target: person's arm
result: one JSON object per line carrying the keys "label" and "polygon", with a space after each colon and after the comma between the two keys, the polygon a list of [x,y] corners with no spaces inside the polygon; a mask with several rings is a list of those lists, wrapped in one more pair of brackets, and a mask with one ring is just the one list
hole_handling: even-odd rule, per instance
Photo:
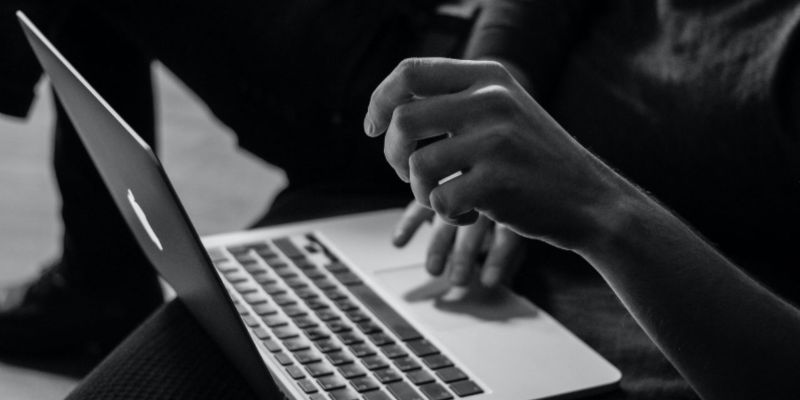
{"label": "person's arm", "polygon": [[[580,145],[539,106],[499,63],[437,59],[406,60],[375,89],[365,120],[365,130],[370,137],[385,133],[385,155],[399,176],[410,183],[417,201],[434,209],[447,222],[462,225],[474,222],[480,213],[524,236],[539,239],[582,255],[599,271],[651,338],[705,399],[787,398],[800,393],[800,312],[744,274],[681,221]],[[453,133],[450,138],[416,149],[416,142],[444,131]],[[459,171],[462,176],[439,184],[441,179]]]}
{"label": "person's arm", "polygon": [[594,226],[592,235],[572,248],[598,270],[642,327],[669,359],[705,399],[777,399],[800,393],[800,312],[752,279],[717,251],[672,213],[620,178],[614,177],[609,171],[609,177],[626,189],[617,191],[617,198],[607,206],[601,205],[592,213],[603,216],[587,226]]}

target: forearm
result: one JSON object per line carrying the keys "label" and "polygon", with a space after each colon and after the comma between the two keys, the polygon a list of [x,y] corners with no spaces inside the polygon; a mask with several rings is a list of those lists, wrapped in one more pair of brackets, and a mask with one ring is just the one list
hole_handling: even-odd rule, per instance
{"label": "forearm", "polygon": [[614,204],[613,209],[602,223],[599,238],[578,251],[600,272],[635,318],[663,352],[705,399],[724,399],[782,398],[800,389],[800,312],[755,282],[715,250],[675,216],[630,185]]}

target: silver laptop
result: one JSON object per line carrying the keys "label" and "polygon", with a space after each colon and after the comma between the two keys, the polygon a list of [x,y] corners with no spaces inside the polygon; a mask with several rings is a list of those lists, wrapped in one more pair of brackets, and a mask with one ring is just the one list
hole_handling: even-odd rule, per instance
{"label": "silver laptop", "polygon": [[119,117],[20,11],[17,15],[27,37],[121,213],[150,261],[261,397],[274,392],[274,382],[290,399],[420,399],[521,400],[578,396],[612,389],[621,378],[620,372],[534,304],[506,290],[488,294],[450,287],[445,281],[429,277],[424,268],[424,255],[429,233],[425,229],[404,249],[393,248],[389,238],[402,210],[389,210],[199,238],[158,160],[145,142]]}

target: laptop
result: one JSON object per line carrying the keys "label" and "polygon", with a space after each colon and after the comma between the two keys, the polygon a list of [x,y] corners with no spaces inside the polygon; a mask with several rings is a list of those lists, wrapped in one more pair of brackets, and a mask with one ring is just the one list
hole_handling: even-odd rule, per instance
{"label": "laptop", "polygon": [[199,238],[166,175],[153,151],[76,71],[20,11],[16,14],[32,47],[123,217],[150,261],[261,398],[271,395],[276,385],[290,399],[443,400],[451,399],[490,400],[524,400],[550,398],[572,398],[612,389],[622,377],[619,371],[537,306],[505,289],[486,294],[476,291],[450,287],[444,280],[430,277],[424,269],[425,248],[431,233],[424,228],[406,248],[398,249],[390,244],[391,231],[403,210],[393,209]]}

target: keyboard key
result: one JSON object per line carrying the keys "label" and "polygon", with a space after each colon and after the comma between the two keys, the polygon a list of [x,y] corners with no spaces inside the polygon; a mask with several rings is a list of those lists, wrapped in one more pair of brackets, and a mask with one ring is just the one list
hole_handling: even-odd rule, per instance
{"label": "keyboard key", "polygon": [[252,327],[256,327],[260,326],[260,324],[257,318],[249,314],[242,315],[243,322],[244,321],[248,326]]}
{"label": "keyboard key", "polygon": [[327,275],[323,272],[316,269],[305,269],[301,271],[310,279],[313,280],[318,280],[322,279],[327,278]]}
{"label": "keyboard key", "polygon": [[298,328],[303,329],[311,328],[314,327],[318,326],[317,322],[313,319],[307,316],[303,315],[304,316],[299,316],[293,319]]}
{"label": "keyboard key", "polygon": [[289,267],[290,266],[279,259],[268,259],[264,261],[275,271],[278,271]]}
{"label": "keyboard key", "polygon": [[375,377],[383,384],[387,384],[399,381],[403,379],[403,375],[394,368],[389,367],[389,368],[379,370],[374,372]]}
{"label": "keyboard key", "polygon": [[367,400],[394,400],[387,393],[382,390],[378,390],[380,391],[375,391],[364,394],[364,399]]}
{"label": "keyboard key", "polygon": [[209,257],[214,263],[222,261],[227,260],[227,256],[224,252],[222,248],[210,248],[212,249],[207,249],[207,252]]}
{"label": "keyboard key", "polygon": [[302,368],[298,367],[299,366],[291,365],[293,366],[286,367],[286,370],[289,375],[294,379],[301,379],[305,377],[305,374]]}
{"label": "keyboard key", "polygon": [[326,322],[329,329],[334,333],[338,333],[343,332],[350,331],[353,329],[347,323],[341,320],[332,320]]}
{"label": "keyboard key", "polygon": [[453,363],[446,356],[439,354],[433,355],[427,356],[422,358],[422,361],[431,369],[435,370],[448,367],[453,366]]}
{"label": "keyboard key", "polygon": [[309,375],[316,378],[333,374],[334,370],[332,366],[326,362],[318,362],[312,363],[306,365],[305,367]]}
{"label": "keyboard key", "polygon": [[293,262],[298,268],[302,270],[311,269],[316,269],[316,265],[308,260],[306,259],[296,259],[298,260],[293,260]]}
{"label": "keyboard key", "polygon": [[352,363],[354,361],[353,357],[346,353],[342,351],[337,351],[339,352],[334,352],[326,354],[326,356],[331,363],[336,366]]}
{"label": "keyboard key", "polygon": [[376,334],[372,334],[368,335],[368,337],[375,345],[380,346],[388,344],[392,344],[396,342],[389,336],[384,333],[374,333]]}
{"label": "keyboard key", "polygon": [[298,337],[300,332],[291,327],[279,327],[273,329],[273,334],[279,339],[283,340],[291,338]]}
{"label": "keyboard key", "polygon": [[285,279],[285,281],[286,285],[293,289],[306,288],[308,285],[304,280],[298,277],[293,277],[291,278]]}
{"label": "keyboard key", "polygon": [[287,257],[292,258],[304,258],[303,254],[294,244],[289,238],[278,238],[273,241],[274,245],[284,253]]}
{"label": "keyboard key", "polygon": [[436,381],[432,374],[425,370],[421,369],[420,370],[412,371],[407,374],[407,378],[416,385],[422,385]]}
{"label": "keyboard key", "polygon": [[340,262],[333,262],[326,265],[325,264],[325,268],[329,271],[333,273],[350,272],[350,269],[344,264]]}
{"label": "keyboard key", "polygon": [[244,301],[251,305],[260,304],[268,302],[268,299],[264,294],[256,292],[253,292],[245,294],[243,296]]}
{"label": "keyboard key", "polygon": [[362,363],[368,370],[376,370],[388,367],[389,365],[386,360],[382,357],[378,355],[374,355],[372,356],[368,356],[360,359]]}
{"label": "keyboard key", "polygon": [[327,331],[319,328],[311,328],[304,331],[306,335],[309,339],[313,341],[323,339],[327,339],[331,336],[330,335]]}
{"label": "keyboard key", "polygon": [[288,320],[281,316],[275,315],[269,315],[261,318],[266,325],[271,328],[288,325]]}
{"label": "keyboard key", "polygon": [[360,310],[352,310],[350,311],[344,312],[348,319],[355,323],[363,322],[371,320],[370,319],[370,318],[367,314]]}
{"label": "keyboard key", "polygon": [[423,385],[419,388],[425,395],[429,400],[449,400],[453,398],[452,394],[443,386],[438,383],[431,383]]}
{"label": "keyboard key", "polygon": [[224,261],[226,262],[215,262],[214,264],[217,269],[221,272],[224,273],[228,273],[232,272],[239,271],[239,266],[236,264],[229,262]]}
{"label": "keyboard key", "polygon": [[320,297],[319,296],[315,291],[309,288],[299,288],[295,290],[295,294],[301,299],[306,300],[316,298]]}
{"label": "keyboard key", "polygon": [[249,275],[241,271],[237,270],[233,270],[232,272],[226,273],[225,272],[224,276],[229,283],[234,284],[248,281]]}
{"label": "keyboard key", "polygon": [[451,383],[453,382],[467,379],[467,375],[463,371],[456,367],[448,367],[436,371],[437,376],[445,383]]}
{"label": "keyboard key", "polygon": [[258,315],[263,316],[272,315],[277,313],[277,308],[269,304],[259,304],[253,306],[253,309]]}
{"label": "keyboard key", "polygon": [[318,390],[314,384],[313,383],[313,382],[307,379],[303,379],[303,380],[298,381],[298,386],[307,394],[316,393]]}
{"label": "keyboard key", "polygon": [[380,349],[385,356],[391,359],[399,358],[402,357],[406,357],[408,354],[402,347],[396,344],[388,344],[390,345],[381,346]]}
{"label": "keyboard key", "polygon": [[322,393],[316,393],[314,394],[310,394],[312,395],[308,398],[311,400],[329,400],[329,397]]}
{"label": "keyboard key", "polygon": [[305,302],[308,307],[313,310],[327,309],[329,307],[326,302],[325,302],[320,299],[313,298],[309,299],[306,299]]}
{"label": "keyboard key", "polygon": [[337,375],[332,376],[328,376],[317,379],[317,383],[326,391],[331,391],[335,389],[345,388],[347,382]]}
{"label": "keyboard key", "polygon": [[405,372],[420,369],[421,367],[419,363],[413,359],[409,357],[404,357],[393,360],[395,364],[401,371]]}
{"label": "keyboard key", "polygon": [[349,364],[339,367],[339,372],[344,378],[351,379],[361,377],[366,375],[367,371],[363,367],[358,364],[352,363],[354,364]]}
{"label": "keyboard key", "polygon": [[316,309],[315,312],[319,319],[323,321],[329,321],[334,320],[339,318],[338,314],[334,311],[328,308],[323,308],[325,309]]}
{"label": "keyboard key", "polygon": [[324,293],[330,300],[335,300],[346,299],[348,296],[344,293],[338,289],[328,289],[330,290],[325,290]]}
{"label": "keyboard key", "polygon": [[397,400],[427,400],[419,394],[411,385],[405,382],[398,382],[387,385],[387,389],[394,395]]}
{"label": "keyboard key", "polygon": [[274,302],[279,305],[283,307],[290,305],[296,304],[297,302],[294,298],[286,294],[280,294],[273,297]]}
{"label": "keyboard key", "polygon": [[260,339],[267,339],[271,336],[270,335],[267,329],[263,327],[259,326],[252,329],[252,330],[255,335]]}
{"label": "keyboard key", "polygon": [[252,276],[256,282],[261,285],[264,286],[264,285],[273,284],[278,283],[276,282],[278,281],[271,277],[271,275],[264,273],[256,275]]}
{"label": "keyboard key", "polygon": [[273,353],[275,353],[281,351],[282,349],[278,342],[274,340],[270,339],[265,339],[267,340],[262,340],[262,343],[267,350]]}
{"label": "keyboard key", "polygon": [[293,278],[297,278],[299,275],[291,269],[289,268],[283,268],[275,271],[277,275],[284,279],[285,280]]}
{"label": "keyboard key", "polygon": [[283,366],[293,365],[293,362],[290,356],[283,352],[279,352],[274,354],[275,359]]}
{"label": "keyboard key", "polygon": [[240,315],[244,316],[249,314],[249,310],[243,305],[237,301],[234,301],[234,304],[237,311]]}
{"label": "keyboard key", "polygon": [[253,284],[249,282],[241,282],[233,285],[234,289],[241,294],[256,292],[258,291],[258,287]]}
{"label": "keyboard key", "polygon": [[278,257],[278,254],[273,251],[269,249],[259,249],[255,252],[263,259],[273,259]]}
{"label": "keyboard key", "polygon": [[461,397],[465,397],[471,395],[483,393],[483,391],[475,382],[468,380],[454,383],[450,385],[450,389],[457,395]]}
{"label": "keyboard key", "polygon": [[382,332],[382,329],[376,324],[371,321],[364,321],[366,322],[357,323],[356,325],[360,331],[366,334],[369,334]]}
{"label": "keyboard key", "polygon": [[364,282],[355,274],[351,272],[341,272],[333,275],[341,283],[346,286],[356,285],[360,285]]}
{"label": "keyboard key", "polygon": [[326,339],[322,339],[324,340],[319,340],[314,342],[318,350],[323,353],[327,353],[341,350],[342,347],[336,342],[332,340]]}
{"label": "keyboard key", "polygon": [[252,275],[256,275],[260,274],[265,273],[267,272],[265,268],[259,263],[253,259],[252,263],[250,263],[244,264],[243,262],[244,269]]}
{"label": "keyboard key", "polygon": [[364,304],[396,335],[403,341],[407,341],[421,338],[419,332],[382,299],[370,288],[364,285],[354,285],[347,288]]}
{"label": "keyboard key", "polygon": [[363,338],[358,334],[354,332],[343,332],[338,335],[339,339],[346,345],[350,345],[364,342]]}
{"label": "keyboard key", "polygon": [[321,279],[313,280],[313,282],[319,289],[324,290],[330,289],[338,287],[338,285],[334,282],[327,278],[325,278]]}
{"label": "keyboard key", "polygon": [[286,293],[286,290],[281,286],[277,284],[268,284],[263,286],[262,286],[265,292],[271,296],[274,296]]}
{"label": "keyboard key", "polygon": [[342,299],[334,301],[334,305],[338,308],[343,311],[347,311],[356,310],[359,308],[358,306],[348,299]]}
{"label": "keyboard key", "polygon": [[360,393],[366,392],[378,389],[380,386],[373,378],[366,376],[350,380],[350,383],[353,388]]}
{"label": "keyboard key", "polygon": [[307,311],[306,310],[295,305],[291,305],[293,306],[288,306],[283,308],[284,313],[290,317],[294,318],[297,317],[307,315]]}
{"label": "keyboard key", "polygon": [[294,339],[289,339],[283,342],[284,345],[289,351],[294,352],[309,349],[311,345],[309,342],[303,339],[296,338]]}
{"label": "keyboard key", "polygon": [[244,245],[239,245],[227,247],[228,252],[235,256],[245,254],[250,252],[251,248],[250,248],[249,244],[242,244]]}
{"label": "keyboard key", "polygon": [[295,357],[300,364],[306,364],[318,362],[322,360],[318,353],[312,350],[305,350],[293,353]]}
{"label": "keyboard key", "polygon": [[339,389],[329,392],[329,397],[330,395],[331,400],[360,400],[359,394],[355,392],[349,388],[342,388],[344,389]]}
{"label": "keyboard key", "polygon": [[418,357],[423,357],[428,355],[439,354],[439,350],[432,344],[428,340],[424,339],[418,339],[420,340],[409,341],[405,343],[411,351]]}
{"label": "keyboard key", "polygon": [[375,355],[376,353],[374,349],[373,349],[371,345],[364,343],[359,344],[355,344],[350,347],[352,354],[359,358],[362,358],[368,356]]}

